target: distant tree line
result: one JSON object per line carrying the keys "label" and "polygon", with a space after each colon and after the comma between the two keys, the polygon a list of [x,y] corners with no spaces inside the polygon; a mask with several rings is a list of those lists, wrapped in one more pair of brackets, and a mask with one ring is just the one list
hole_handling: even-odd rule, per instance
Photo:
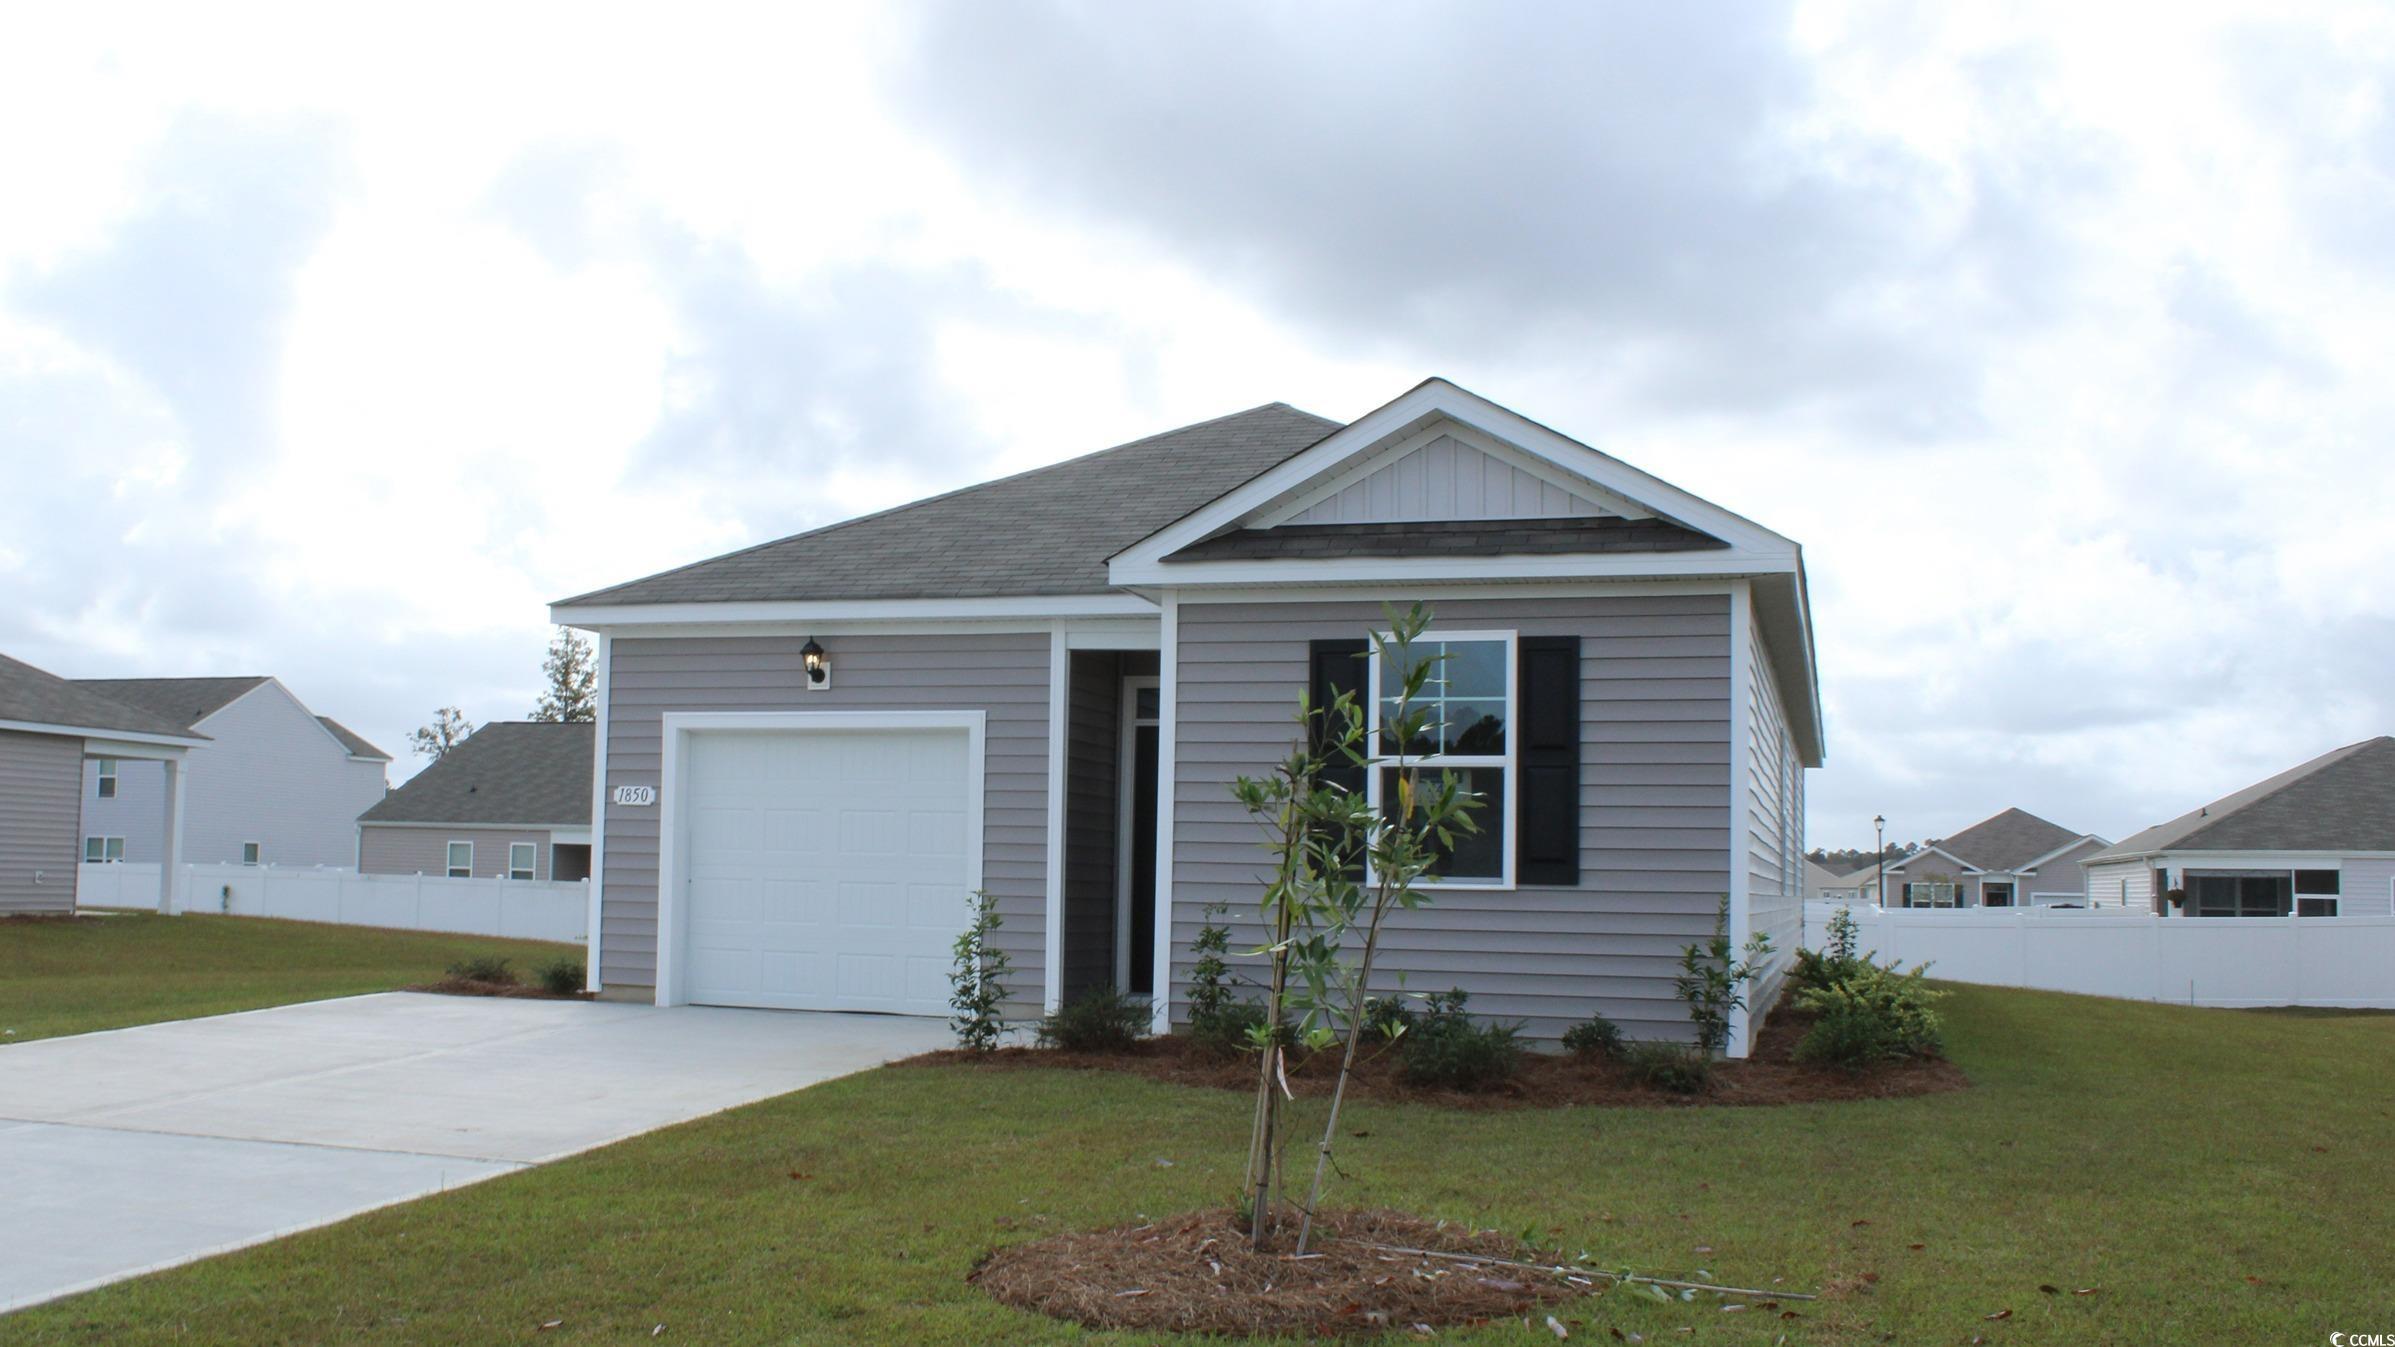
{"label": "distant tree line", "polygon": [[[1874,863],[1881,854],[1866,848],[1848,848],[1828,849],[1816,847],[1807,853],[1808,858],[1836,874],[1844,875]],[[1934,838],[1922,843],[1891,843],[1885,848],[1884,856],[1891,863],[1902,859],[1940,840]]]}

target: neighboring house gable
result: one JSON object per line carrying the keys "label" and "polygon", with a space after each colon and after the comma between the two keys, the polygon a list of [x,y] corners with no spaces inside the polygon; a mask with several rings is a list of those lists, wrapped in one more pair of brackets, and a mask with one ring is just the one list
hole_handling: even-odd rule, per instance
{"label": "neighboring house gable", "polygon": [[[213,740],[207,752],[192,757],[187,767],[184,859],[189,862],[351,867],[357,856],[356,814],[381,798],[386,788],[386,756],[366,741],[318,716],[272,676],[230,678],[83,680],[83,686],[185,723]],[[114,787],[102,787],[105,763],[95,760],[84,767],[83,830],[86,836],[123,837],[125,860],[155,863],[162,847],[158,806],[164,780],[156,764],[124,764],[114,771]]]}
{"label": "neighboring house gable", "polygon": [[359,816],[359,868],[366,873],[415,873],[490,878],[579,879],[588,877],[594,730],[590,722],[498,722],[485,725]]}
{"label": "neighboring house gable", "polygon": [[[175,793],[167,790],[167,762],[179,783],[186,751],[207,741],[175,718],[120,701],[5,656],[0,656],[0,914],[69,912],[75,907],[77,869],[84,857],[78,790],[86,760],[107,757],[128,765],[149,765],[160,772],[161,790],[152,803],[152,820],[166,837]],[[161,870],[162,904],[177,883],[173,866]]]}
{"label": "neighboring house gable", "polygon": [[2079,901],[2085,890],[2079,862],[2106,845],[2100,837],[2074,831],[2017,808],[2010,808],[1887,866],[1886,906],[2025,906]]}
{"label": "neighboring house gable", "polygon": [[[2384,736],[2341,747],[2125,839],[2086,860],[2090,896],[2168,915],[2384,916],[2395,912],[2395,737]],[[2162,897],[2174,889],[2187,895],[2186,907],[2174,910]]]}

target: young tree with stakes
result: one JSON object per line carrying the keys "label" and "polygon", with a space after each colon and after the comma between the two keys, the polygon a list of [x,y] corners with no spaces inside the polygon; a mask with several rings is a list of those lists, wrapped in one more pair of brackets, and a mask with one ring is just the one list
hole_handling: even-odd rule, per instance
{"label": "young tree with stakes", "polygon": [[[1367,1017],[1372,972],[1387,915],[1429,901],[1418,884],[1459,834],[1475,830],[1468,811],[1480,804],[1449,772],[1427,783],[1417,762],[1441,729],[1418,702],[1441,657],[1417,657],[1414,644],[1430,623],[1430,611],[1418,604],[1404,616],[1389,612],[1389,633],[1371,635],[1368,657],[1381,662],[1383,711],[1379,743],[1373,743],[1367,708],[1346,692],[1322,708],[1300,699],[1300,742],[1269,777],[1237,780],[1233,793],[1265,825],[1276,864],[1259,906],[1271,941],[1255,952],[1270,958],[1265,1022],[1258,1032],[1262,1059],[1245,1186],[1253,1243],[1261,1249],[1273,1230],[1286,1083],[1284,1015],[1297,1009],[1296,1036],[1318,1049],[1342,1040],[1333,1021],[1344,1022],[1342,1058],[1301,1219],[1297,1251],[1304,1252],[1333,1151],[1338,1119]],[[1388,797],[1376,812],[1366,792],[1353,792],[1322,780],[1325,769],[1343,764],[1389,773]],[[1361,921],[1365,935],[1361,956],[1351,968],[1339,958],[1344,936]]]}

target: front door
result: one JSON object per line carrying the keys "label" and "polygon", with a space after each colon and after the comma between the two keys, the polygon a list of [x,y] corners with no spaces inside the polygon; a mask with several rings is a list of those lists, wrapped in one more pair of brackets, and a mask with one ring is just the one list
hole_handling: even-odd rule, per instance
{"label": "front door", "polygon": [[1984,907],[2010,907],[2015,905],[2015,885],[2010,882],[1998,882],[1990,881],[1982,885],[1982,902]]}
{"label": "front door", "polygon": [[1131,995],[1151,996],[1154,992],[1154,961],[1160,707],[1159,679],[1135,676],[1124,681],[1123,803],[1122,864],[1118,880],[1120,898],[1117,961],[1118,983]]}

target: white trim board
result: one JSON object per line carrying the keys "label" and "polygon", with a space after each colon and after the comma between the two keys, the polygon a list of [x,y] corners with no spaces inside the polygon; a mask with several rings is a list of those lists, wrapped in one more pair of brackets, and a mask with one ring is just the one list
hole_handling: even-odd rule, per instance
{"label": "white trim board", "polygon": [[686,1003],[679,962],[687,913],[680,894],[688,882],[679,872],[684,822],[680,811],[687,740],[692,734],[736,731],[961,730],[967,735],[965,854],[968,887],[976,892],[985,886],[984,849],[987,713],[980,710],[908,711],[851,710],[847,711],[665,712],[661,717],[662,769],[660,773],[657,887],[655,1003],[661,1007]]}
{"label": "white trim board", "polygon": [[[87,746],[86,755],[125,757],[148,760],[160,758],[164,755],[137,751],[143,748],[165,747],[180,750],[205,747],[210,741],[199,735],[176,736],[35,722],[0,720],[0,731],[6,731],[84,739],[101,746],[96,749]],[[120,745],[127,751],[115,751]]]}
{"label": "white trim board", "polygon": [[1113,591],[1093,594],[1006,596],[950,599],[930,598],[700,602],[647,604],[551,605],[550,613],[553,623],[586,629],[648,627],[677,624],[827,623],[834,621],[886,622],[915,620],[950,621],[1036,619],[1041,623],[1079,617],[1154,617],[1157,605],[1137,595]]}
{"label": "white trim board", "polygon": [[1066,633],[1060,628],[1051,632],[1048,680],[1048,701],[1043,953],[1044,964],[1043,1013],[1054,1013],[1062,1004],[1065,909],[1064,878],[1068,803],[1066,789],[1069,751],[1070,697],[1070,656]]}
{"label": "white trim board", "polygon": [[601,631],[596,637],[595,704],[591,830],[591,852],[589,857],[586,938],[586,990],[595,993],[602,989],[602,936],[604,896],[612,647],[610,634]]}

